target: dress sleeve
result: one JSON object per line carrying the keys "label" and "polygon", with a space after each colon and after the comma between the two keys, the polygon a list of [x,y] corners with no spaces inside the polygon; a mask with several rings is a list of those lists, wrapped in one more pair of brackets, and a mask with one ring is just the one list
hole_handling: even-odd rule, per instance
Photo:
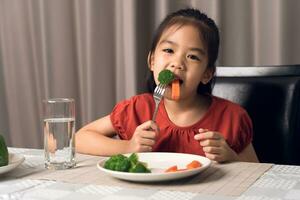
{"label": "dress sleeve", "polygon": [[152,95],[150,94],[143,94],[139,95],[136,95],[126,100],[124,100],[118,103],[113,109],[110,115],[110,118],[113,126],[116,132],[119,136],[122,139],[127,140],[131,139],[135,131],[136,127],[143,123],[151,118],[153,111],[154,107],[153,109],[154,104]]}
{"label": "dress sleeve", "polygon": [[244,109],[243,112],[241,112],[239,119],[239,126],[238,131],[236,137],[236,141],[234,142],[233,149],[238,153],[239,153],[244,150],[244,148],[248,146],[252,141],[253,137],[253,128],[252,121],[248,114]]}
{"label": "dress sleeve", "polygon": [[121,139],[129,140],[129,136],[125,133],[129,132],[127,131],[128,127],[127,128],[128,123],[127,123],[129,118],[128,114],[130,109],[130,100],[124,100],[115,105],[110,115],[110,118],[113,126],[115,130]]}

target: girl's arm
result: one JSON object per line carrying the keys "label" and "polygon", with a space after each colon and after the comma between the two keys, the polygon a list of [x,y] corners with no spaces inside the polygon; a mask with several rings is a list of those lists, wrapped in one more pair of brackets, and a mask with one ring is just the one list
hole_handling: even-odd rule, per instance
{"label": "girl's arm", "polygon": [[91,123],[85,126],[78,131],[75,135],[76,151],[80,153],[96,155],[108,156],[121,153],[128,153],[129,145],[129,140],[118,140],[111,138],[116,135],[116,133],[110,119],[109,115],[106,116]]}
{"label": "girl's arm", "polygon": [[149,121],[145,122],[136,128],[134,134],[130,140],[122,140],[111,138],[117,134],[111,122],[109,115],[106,116],[87,125],[80,129],[75,135],[76,147],[76,151],[80,153],[96,155],[109,156],[117,154],[122,154],[127,153],[152,151],[152,148],[155,143],[156,136],[159,132],[157,125],[153,121]]}
{"label": "girl's arm", "polygon": [[238,159],[239,161],[252,162],[259,162],[259,161],[256,154],[252,144],[251,142],[248,146],[246,146],[244,150],[238,154]]}

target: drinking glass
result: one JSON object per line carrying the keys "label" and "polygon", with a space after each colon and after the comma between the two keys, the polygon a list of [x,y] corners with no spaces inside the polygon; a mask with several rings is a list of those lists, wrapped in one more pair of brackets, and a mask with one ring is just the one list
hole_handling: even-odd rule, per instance
{"label": "drinking glass", "polygon": [[44,118],[43,117],[44,140],[45,167],[48,169],[61,169],[74,168],[76,164],[75,159],[75,103],[74,99],[68,98],[56,98],[52,99],[43,100]]}

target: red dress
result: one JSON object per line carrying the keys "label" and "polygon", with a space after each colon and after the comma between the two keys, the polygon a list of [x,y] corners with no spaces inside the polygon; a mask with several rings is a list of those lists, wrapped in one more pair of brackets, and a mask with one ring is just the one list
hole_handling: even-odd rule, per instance
{"label": "red dress", "polygon": [[[197,134],[199,129],[201,128],[222,133],[230,147],[237,153],[241,152],[252,140],[253,134],[252,123],[250,118],[245,110],[237,104],[221,98],[213,96],[211,96],[212,102],[208,110],[200,120],[191,126],[181,127],[174,125],[169,118],[165,109],[163,100],[161,103],[158,110],[156,121],[160,129],[160,133],[153,148],[153,151],[158,152],[171,152],[186,153],[204,155],[202,148],[197,140],[194,139],[194,135]],[[155,103],[151,93],[146,93],[131,97],[130,99],[119,102],[114,108],[110,116],[112,124],[120,138],[126,140],[130,140],[137,126],[151,119],[154,111]]]}

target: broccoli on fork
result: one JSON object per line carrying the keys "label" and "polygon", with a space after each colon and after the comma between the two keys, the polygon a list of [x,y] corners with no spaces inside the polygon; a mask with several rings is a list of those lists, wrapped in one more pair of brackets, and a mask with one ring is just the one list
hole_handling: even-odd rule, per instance
{"label": "broccoli on fork", "polygon": [[163,70],[159,73],[158,80],[161,84],[163,84],[167,85],[171,83],[175,78],[175,76],[173,72],[167,69]]}

